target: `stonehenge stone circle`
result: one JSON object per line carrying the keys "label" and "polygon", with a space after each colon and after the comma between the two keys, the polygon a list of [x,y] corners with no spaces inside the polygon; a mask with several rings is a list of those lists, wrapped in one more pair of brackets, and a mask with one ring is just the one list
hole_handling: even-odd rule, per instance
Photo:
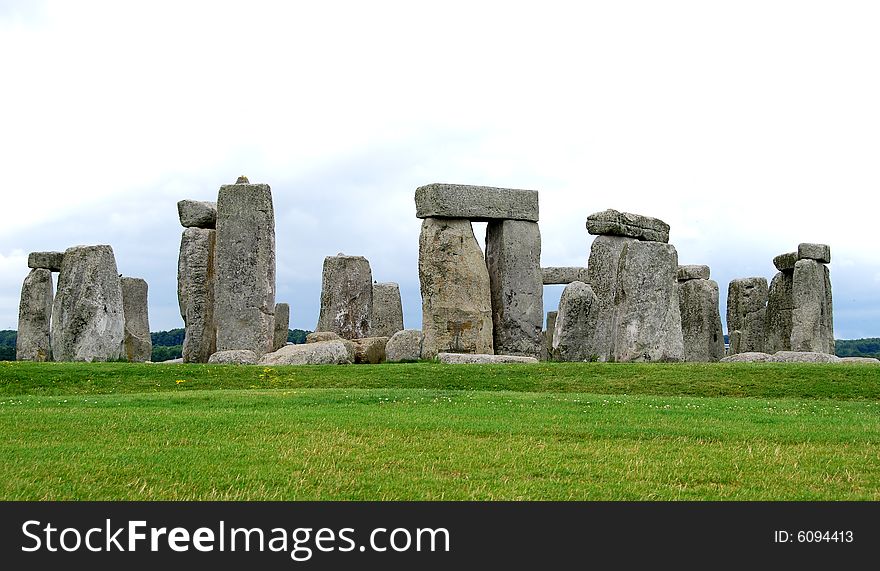
{"label": "stonehenge stone circle", "polygon": [[273,351],[277,350],[286,345],[288,340],[289,330],[289,304],[285,303],[276,303],[275,308],[275,312],[273,344]]}
{"label": "stonehenge stone circle", "polygon": [[325,257],[323,265],[319,320],[315,331],[327,331],[336,333],[344,339],[364,338],[370,336],[371,328],[370,322],[373,312],[373,281],[369,262],[362,256],[339,255]]}
{"label": "stonehenge stone circle", "polygon": [[353,362],[348,350],[343,340],[338,340],[325,341],[307,344],[290,344],[274,352],[268,353],[262,356],[259,361],[259,365],[296,365],[349,364]]}
{"label": "stonehenge stone circle", "polygon": [[378,364],[386,361],[386,346],[390,338],[388,337],[368,337],[366,338],[354,339],[350,341],[355,344],[355,357],[353,362],[357,364]]}
{"label": "stonehenge stone circle", "polygon": [[372,283],[372,310],[370,328],[370,335],[384,337],[390,337],[404,328],[402,305],[399,284],[391,282],[385,283]]}
{"label": "stonehenge stone circle", "polygon": [[614,320],[614,308],[617,297],[618,275],[621,254],[625,245],[637,241],[633,238],[601,235],[596,237],[592,243],[588,266],[590,278],[589,283],[599,302],[599,314],[594,339],[594,346],[600,361],[607,361],[613,357]]}
{"label": "stonehenge stone circle", "polygon": [[543,285],[566,285],[576,281],[589,283],[589,272],[587,267],[545,267],[541,268]]}
{"label": "stonehenge stone circle", "polygon": [[215,263],[216,267],[215,316],[218,351],[247,349],[259,356],[271,351],[274,338],[274,316],[276,283],[274,214],[271,188],[266,184],[251,184],[243,182],[221,186],[218,194],[217,207]]}
{"label": "stonehenge stone circle", "polygon": [[515,220],[538,221],[538,191],[477,186],[435,183],[420,187],[415,191],[416,214],[417,218],[443,218],[466,219],[473,221],[506,220]]}
{"label": "stonehenge stone circle", "polygon": [[143,362],[150,361],[152,356],[152,342],[150,332],[148,313],[148,286],[145,280],[140,278],[122,277],[121,281],[124,323],[124,350],[125,356],[129,362]]}
{"label": "stonehenge stone circle", "polygon": [[[600,312],[598,300],[590,285],[577,281],[566,285],[560,298],[559,307],[554,320],[550,356],[553,361],[573,362],[598,360],[599,356],[595,346],[594,337]],[[550,326],[550,317],[548,313],[548,329]]]}
{"label": "stonehenge stone circle", "polygon": [[544,334],[544,343],[545,345],[542,360],[548,361],[549,360],[553,360],[553,341],[555,333],[555,324],[557,319],[558,311],[552,311],[546,313],[546,324]]}
{"label": "stonehenge stone circle", "polygon": [[729,335],[729,355],[748,352],[764,352],[765,340],[765,329],[766,309],[768,297],[768,287],[766,279],[762,277],[750,277],[752,278],[735,279],[730,282],[728,290],[727,311],[727,320]]}
{"label": "stonehenge stone circle", "polygon": [[248,365],[257,364],[258,357],[253,351],[240,349],[241,350],[227,350],[216,352],[209,357],[208,363],[213,364],[225,364]]}
{"label": "stonehenge stone circle", "polygon": [[710,276],[710,268],[706,265],[682,265],[678,267],[677,274],[677,280],[680,282],[691,280],[708,280]]}
{"label": "stonehenge stone circle", "polygon": [[182,234],[178,266],[178,297],[181,316],[185,325],[185,335],[182,350],[183,362],[206,363],[217,348],[217,336],[215,320],[215,309],[216,267],[215,262],[216,230],[196,228],[186,228]]}
{"label": "stonehenge stone circle", "polygon": [[64,256],[63,252],[46,251],[42,252],[31,252],[28,257],[28,267],[32,269],[46,269],[52,272],[60,272]]}
{"label": "stonehenge stone circle", "polygon": [[397,332],[389,339],[385,349],[386,357],[387,362],[417,361],[421,359],[422,351],[422,342],[423,336],[421,330],[417,330],[406,329]]}
{"label": "stonehenge stone circle", "polygon": [[[765,341],[765,351],[772,354],[778,351],[786,351],[791,350],[792,314],[794,308],[793,289],[793,273],[794,263],[790,269],[780,270],[771,280],[768,292],[768,300],[766,312]],[[775,265],[787,267],[788,258],[786,257],[782,263]]]}
{"label": "stonehenge stone circle", "polygon": [[523,356],[484,354],[439,353],[437,356],[440,363],[449,364],[509,364],[513,363],[528,364],[535,364],[539,362],[536,358]]}
{"label": "stonehenge stone circle", "polygon": [[495,354],[530,356],[537,358],[541,356],[543,344],[543,284],[540,263],[541,239],[538,223],[519,220],[501,220],[488,222],[486,237],[486,261],[490,282],[493,323],[493,345]]}
{"label": "stonehenge stone circle", "polygon": [[[719,288],[716,282],[708,279],[709,272],[707,266],[695,266],[707,268],[705,272],[701,272],[706,278],[681,280],[682,274],[680,266],[678,292],[685,361],[696,362],[711,362],[718,361],[725,356],[724,338],[719,306]],[[684,272],[688,275],[693,275],[693,273]]]}
{"label": "stonehenge stone circle", "polygon": [[[833,331],[833,314],[830,276],[828,267],[810,257],[798,261],[793,272],[792,295],[793,301],[791,343],[791,350],[833,354],[835,346]],[[825,258],[830,258],[830,252]]]}
{"label": "stonehenge stone circle", "polygon": [[217,203],[208,201],[182,200],[177,203],[179,219],[182,226],[186,228],[191,227],[209,229],[214,229],[216,226],[217,214]]}
{"label": "stonehenge stone circle", "polygon": [[587,220],[587,229],[589,234],[599,235],[622,236],[647,241],[653,241],[666,243],[669,239],[669,225],[661,220],[646,216],[609,209],[590,215]]}
{"label": "stonehenge stone circle", "polygon": [[52,320],[50,338],[53,360],[58,361],[103,361],[118,360],[123,357],[124,331],[124,316],[121,284],[113,251],[109,245],[71,247],[65,251],[52,311]]}
{"label": "stonehenge stone circle", "polygon": [[33,268],[23,281],[21,293],[16,344],[16,359],[20,361],[52,361],[52,356],[50,346],[50,325],[53,301],[53,285],[51,271],[45,268]]}
{"label": "stonehenge stone circle", "polygon": [[830,246],[823,244],[805,243],[801,243],[798,246],[797,256],[798,254],[798,260],[808,259],[816,261],[823,264],[827,264],[831,262],[831,257]]}
{"label": "stonehenge stone circle", "polygon": [[490,281],[487,266],[469,219],[424,218],[419,239],[419,272],[423,314],[423,358],[431,359],[441,352],[493,354],[493,329]]}

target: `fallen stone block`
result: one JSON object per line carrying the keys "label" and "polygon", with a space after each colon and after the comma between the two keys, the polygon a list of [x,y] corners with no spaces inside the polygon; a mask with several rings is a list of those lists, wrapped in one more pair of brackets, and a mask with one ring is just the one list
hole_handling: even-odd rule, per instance
{"label": "fallen stone block", "polygon": [[841,363],[852,364],[861,364],[876,365],[880,365],[880,359],[873,358],[867,357],[841,357],[840,360]]}
{"label": "fallen stone block", "polygon": [[355,357],[353,362],[357,364],[378,364],[386,361],[386,346],[390,338],[384,336],[382,337],[372,337],[350,340],[355,346]]}
{"label": "fallen stone block", "polygon": [[513,363],[528,364],[532,364],[540,362],[535,358],[531,357],[507,355],[471,354],[445,353],[439,353],[437,356],[440,362],[446,364],[509,364]]}
{"label": "fallen stone block", "polygon": [[250,350],[225,350],[216,352],[209,357],[208,364],[225,364],[252,365],[257,363],[258,359],[256,353]]}
{"label": "fallen stone block", "polygon": [[721,359],[720,362],[724,363],[737,362],[766,362],[770,360],[772,356],[769,354],[762,352],[745,352],[727,356]]}
{"label": "fallen stone block", "polygon": [[779,351],[772,356],[768,361],[782,363],[840,363],[840,358],[834,355],[819,352],[787,351]]}
{"label": "fallen stone block", "polygon": [[392,335],[387,344],[385,350],[387,362],[396,362],[417,361],[421,358],[422,350],[422,340],[423,338],[421,330],[401,330]]}
{"label": "fallen stone block", "polygon": [[263,355],[259,360],[259,365],[339,365],[352,363],[348,350],[342,340],[334,340],[305,344],[295,344],[287,345],[274,352]]}

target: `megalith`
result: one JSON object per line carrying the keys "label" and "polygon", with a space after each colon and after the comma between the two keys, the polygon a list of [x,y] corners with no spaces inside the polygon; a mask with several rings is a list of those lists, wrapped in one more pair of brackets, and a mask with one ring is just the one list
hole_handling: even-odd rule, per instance
{"label": "megalith", "polygon": [[33,268],[23,280],[19,309],[19,315],[16,345],[16,359],[20,361],[52,361],[50,346],[50,325],[53,301],[53,287],[51,271],[45,268]]}
{"label": "megalith", "polygon": [[191,200],[185,199],[177,203],[179,219],[182,226],[186,228],[193,227],[208,229],[213,229],[216,227],[217,211],[217,206],[216,202]]}
{"label": "megalith", "polygon": [[321,332],[334,332],[344,339],[364,338],[371,336],[371,319],[373,312],[373,283],[370,265],[367,259],[362,256],[348,256],[341,253],[335,256],[326,257],[323,264],[319,319],[315,330]]}
{"label": "megalith", "polygon": [[575,281],[580,281],[585,283],[589,283],[589,273],[587,267],[541,267],[543,285],[566,285]]}
{"label": "megalith", "polygon": [[[830,274],[828,268],[816,259],[806,258],[798,260],[793,271],[792,294],[793,301],[792,318],[791,351],[812,352],[835,354],[835,345],[833,330],[833,313]],[[830,259],[830,255],[822,259]]]}
{"label": "megalith", "polygon": [[768,287],[767,280],[762,277],[753,277],[732,280],[728,288],[727,311],[727,321],[729,336],[729,355],[747,352],[764,352],[765,342],[766,311],[768,298]]}
{"label": "megalith", "polygon": [[152,356],[152,342],[150,333],[148,313],[148,286],[145,280],[140,278],[122,277],[121,282],[123,304],[124,326],[124,353],[129,362],[143,362],[150,361]]}
{"label": "megalith", "polygon": [[287,344],[289,333],[289,304],[285,303],[276,303],[275,307],[274,318],[273,352],[276,351]]}
{"label": "megalith", "polygon": [[468,185],[434,183],[417,188],[415,194],[416,214],[417,218],[444,218],[465,219],[473,221],[506,220],[521,220],[537,222],[539,214],[537,191]]}
{"label": "megalith", "polygon": [[708,266],[680,266],[678,273],[678,292],[681,320],[685,361],[694,362],[714,362],[724,357],[724,340],[719,305],[719,287],[715,281],[708,279],[710,274]]}
{"label": "megalith", "polygon": [[629,237],[599,235],[595,238],[591,247],[588,266],[590,285],[598,300],[599,306],[599,314],[594,339],[594,347],[600,361],[608,361],[613,357],[614,319],[614,309],[617,296],[618,272],[621,254],[625,245],[636,241],[636,239]]}
{"label": "megalith", "polygon": [[379,337],[390,337],[404,329],[402,305],[399,284],[390,282],[372,284],[372,309],[370,329],[370,334]]}
{"label": "megalith", "polygon": [[[552,360],[568,362],[595,361],[598,357],[595,346],[595,334],[597,322],[599,315],[599,302],[590,285],[576,281],[567,285],[563,291],[555,319],[551,353]],[[548,328],[550,319],[548,315]]]}
{"label": "megalith", "polygon": [[786,269],[780,269],[772,279],[769,286],[766,314],[765,339],[765,351],[771,354],[781,351],[791,351],[792,315],[794,307],[793,289],[794,273],[794,266],[792,262],[790,270],[785,264]]}
{"label": "megalith", "polygon": [[40,252],[31,252],[28,257],[28,267],[34,269],[47,269],[53,272],[60,272],[63,260],[64,252],[48,251],[42,251]]}
{"label": "megalith", "polygon": [[542,359],[546,361],[553,360],[553,340],[555,332],[555,323],[558,315],[558,311],[552,311],[546,313],[546,323],[544,333],[544,351]]}
{"label": "megalith", "polygon": [[217,334],[215,320],[215,310],[216,266],[215,262],[216,230],[190,227],[184,230],[182,235],[178,265],[178,294],[180,313],[185,325],[185,334],[182,350],[182,358],[185,363],[207,363],[210,357],[217,349]]}

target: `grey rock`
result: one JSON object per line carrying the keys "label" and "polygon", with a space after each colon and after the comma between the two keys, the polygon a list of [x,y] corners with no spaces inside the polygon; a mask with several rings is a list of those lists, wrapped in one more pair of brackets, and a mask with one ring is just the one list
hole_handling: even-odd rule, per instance
{"label": "grey rock", "polygon": [[796,264],[793,274],[792,296],[793,300],[791,346],[791,350],[833,354],[835,347],[833,331],[833,312],[829,269],[814,259],[801,259]]}
{"label": "grey rock", "polygon": [[196,228],[186,228],[182,234],[178,265],[178,296],[180,313],[185,325],[185,335],[182,348],[182,360],[187,363],[206,363],[211,355],[217,351],[215,312],[216,268],[215,260],[216,238],[216,230]]}
{"label": "grey rock", "polygon": [[834,355],[818,352],[788,351],[779,351],[772,356],[768,361],[782,363],[840,363],[840,358]]}
{"label": "grey rock", "polygon": [[729,283],[727,306],[727,319],[730,347],[729,354],[749,352],[764,352],[765,346],[766,307],[768,296],[768,287],[766,279],[761,277],[753,277],[733,280]]}
{"label": "grey rock", "polygon": [[145,280],[140,278],[122,277],[121,282],[123,304],[124,326],[124,350],[126,359],[131,362],[145,362],[150,360],[152,355],[152,343],[149,324],[148,311],[148,286]]}
{"label": "grey rock", "polygon": [[798,252],[790,252],[776,256],[773,260],[774,266],[780,271],[788,271],[793,270],[798,258]]}
{"label": "grey rock", "polygon": [[618,272],[621,254],[625,245],[637,241],[633,238],[613,236],[597,236],[592,243],[588,266],[590,278],[589,283],[599,302],[599,315],[593,342],[600,361],[607,361],[613,357],[612,349],[614,333],[614,310],[618,284]]}
{"label": "grey rock", "polygon": [[387,362],[397,362],[418,361],[421,357],[423,336],[421,330],[413,330],[407,329],[396,332],[389,340],[385,349]]}
{"label": "grey rock", "polygon": [[345,339],[363,338],[370,336],[373,307],[373,281],[369,262],[362,256],[348,256],[341,254],[326,257],[323,264],[322,284],[319,319],[315,331],[330,331],[338,334]]}
{"label": "grey rock", "polygon": [[724,339],[719,307],[719,289],[715,280],[701,279],[692,279],[679,283],[678,289],[684,352],[684,360],[690,362],[715,362],[724,357]]}
{"label": "grey rock", "polygon": [[121,284],[113,251],[109,245],[77,246],[66,250],[58,280],[57,293],[53,304],[50,340],[53,359],[57,361],[103,361],[118,360],[123,357],[124,329],[124,316]]}
{"label": "grey rock", "polygon": [[276,303],[274,315],[274,325],[273,350],[279,349],[287,344],[289,333],[289,304],[285,303]]}
{"label": "grey rock", "polygon": [[475,221],[502,220],[515,220],[538,221],[538,192],[533,190],[511,189],[479,186],[435,183],[420,187],[415,191],[416,214],[417,218],[457,218]]}
{"label": "grey rock", "polygon": [[442,352],[493,354],[493,332],[490,284],[487,266],[469,220],[426,218],[422,224],[419,242],[419,271],[423,316],[423,358],[430,359]]}
{"label": "grey rock", "polygon": [[777,273],[771,281],[769,288],[766,315],[765,338],[765,350],[769,353],[791,350],[792,312],[794,308],[793,293],[793,271],[785,270]]}
{"label": "grey rock", "polygon": [[592,361],[598,360],[599,356],[594,343],[594,337],[599,316],[599,302],[590,285],[581,282],[575,281],[565,287],[560,299],[558,311],[556,315],[550,355],[553,361],[573,362]]}
{"label": "grey rock", "polygon": [[336,333],[328,331],[320,331],[307,334],[306,339],[307,344],[311,343],[315,343],[336,340],[341,340],[342,338]]}
{"label": "grey rock", "polygon": [[274,352],[266,354],[260,359],[259,364],[264,365],[337,365],[348,364],[352,362],[347,348],[342,340],[333,340],[306,344],[295,344],[287,345]]}
{"label": "grey rock", "polygon": [[399,284],[391,282],[385,283],[372,283],[372,314],[370,326],[370,334],[374,336],[384,336],[389,337],[404,329],[402,305]]}
{"label": "grey rock", "polygon": [[53,285],[51,271],[45,268],[33,268],[23,281],[19,309],[19,316],[16,343],[16,359],[20,361],[52,361],[50,346],[50,328],[53,300]]}
{"label": "grey rock", "polygon": [[608,209],[590,215],[587,220],[587,229],[589,234],[619,236],[628,237],[640,240],[661,242],[666,243],[669,239],[669,225],[661,220],[651,217]]}
{"label": "grey rock", "polygon": [[28,257],[28,267],[34,269],[47,269],[53,272],[60,272],[63,261],[64,254],[61,252],[47,251],[41,252],[31,252]]}
{"label": "grey rock", "polygon": [[798,250],[797,255],[799,260],[807,259],[814,260],[821,263],[826,264],[831,262],[831,256],[830,247],[824,244],[802,243],[798,245]]}
{"label": "grey rock", "polygon": [[446,364],[511,364],[515,363],[522,364],[535,364],[539,362],[536,358],[523,356],[484,354],[439,353],[437,356],[440,362]]}
{"label": "grey rock", "polygon": [[172,359],[160,362],[163,364],[181,364],[184,362],[182,358],[175,358],[177,359]]}
{"label": "grey rock", "polygon": [[540,358],[543,346],[543,285],[540,265],[541,243],[540,231],[536,222],[517,220],[505,220],[488,222],[486,237],[486,263],[489,274],[493,321],[493,345],[495,354],[518,355]]}
{"label": "grey rock", "polygon": [[589,270],[585,267],[545,267],[541,269],[542,273],[542,279],[543,285],[566,285],[576,281],[589,283]]}
{"label": "grey rock", "polygon": [[841,363],[850,364],[859,364],[876,365],[880,365],[880,359],[865,357],[841,357],[840,360]]}
{"label": "grey rock", "polygon": [[208,229],[213,229],[216,227],[217,213],[217,203],[208,201],[182,200],[177,203],[179,218],[181,225],[185,227],[192,227]]}
{"label": "grey rock", "polygon": [[235,184],[221,186],[218,194],[216,240],[216,275],[215,320],[217,328],[217,350],[249,349],[259,356],[271,350],[274,339],[274,317],[276,282],[274,213],[271,190],[268,184]]}
{"label": "grey rock", "polygon": [[390,338],[388,337],[370,337],[366,338],[356,339],[351,340],[355,347],[355,357],[353,362],[359,364],[378,364],[386,361],[386,346]]}
{"label": "grey rock", "polygon": [[208,363],[213,364],[225,364],[248,365],[257,364],[258,358],[256,354],[250,350],[238,349],[240,350],[226,350],[217,352],[209,356]]}
{"label": "grey rock", "polygon": [[724,363],[735,362],[766,362],[770,360],[772,356],[769,354],[762,352],[743,352],[722,358],[720,362]]}
{"label": "grey rock", "polygon": [[682,265],[678,267],[677,276],[678,281],[682,282],[690,280],[708,280],[710,276],[710,268],[706,265]]}
{"label": "grey rock", "polygon": [[670,244],[651,241],[625,243],[621,253],[615,302],[614,317],[613,355],[616,362],[627,362],[682,361],[684,357],[683,340],[677,281],[678,258],[676,249]]}
{"label": "grey rock", "polygon": [[546,324],[544,332],[544,341],[545,345],[542,360],[548,361],[553,360],[553,343],[555,332],[555,325],[558,313],[557,311],[551,311],[546,314]]}

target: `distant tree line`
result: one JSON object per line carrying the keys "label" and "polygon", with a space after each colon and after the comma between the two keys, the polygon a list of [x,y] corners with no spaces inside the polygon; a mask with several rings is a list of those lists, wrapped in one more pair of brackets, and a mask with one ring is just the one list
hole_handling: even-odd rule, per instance
{"label": "distant tree line", "polygon": [[835,340],[835,351],[837,356],[844,357],[852,356],[857,357],[869,357],[880,358],[880,338],[864,338],[866,339],[846,340]]}

